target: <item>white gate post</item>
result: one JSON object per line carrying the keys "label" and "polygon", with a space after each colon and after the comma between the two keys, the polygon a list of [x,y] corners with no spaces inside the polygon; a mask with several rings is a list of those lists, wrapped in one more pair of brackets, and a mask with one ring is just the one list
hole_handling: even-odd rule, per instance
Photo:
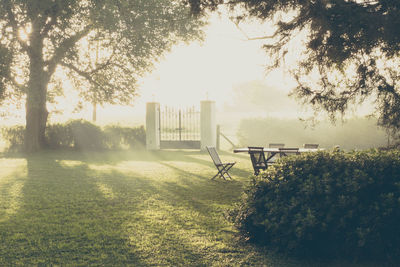
{"label": "white gate post", "polygon": [[146,103],[146,149],[151,150],[159,150],[160,148],[160,107],[159,103],[155,102],[148,102],[150,103]]}
{"label": "white gate post", "polygon": [[216,146],[216,124],[215,107],[215,103],[216,102],[207,100],[205,101],[201,101],[200,127],[201,129],[201,150],[206,150],[206,146]]}

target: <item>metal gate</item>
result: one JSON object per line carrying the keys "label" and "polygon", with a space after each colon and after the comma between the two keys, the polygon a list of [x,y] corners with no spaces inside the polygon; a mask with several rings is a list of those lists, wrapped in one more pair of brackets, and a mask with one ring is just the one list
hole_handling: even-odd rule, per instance
{"label": "metal gate", "polygon": [[160,124],[160,149],[200,149],[200,111],[194,107],[184,108],[174,108],[165,106],[165,107],[160,108],[159,118]]}

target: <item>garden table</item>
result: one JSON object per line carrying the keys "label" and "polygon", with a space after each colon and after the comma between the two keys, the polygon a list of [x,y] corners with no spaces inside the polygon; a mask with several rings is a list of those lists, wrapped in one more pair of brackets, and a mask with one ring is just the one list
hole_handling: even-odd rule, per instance
{"label": "garden table", "polygon": [[[265,147],[261,149],[263,150],[261,151],[267,156],[257,157],[258,159],[264,161],[262,162],[258,162],[254,160],[254,156],[253,155],[252,161],[253,167],[255,171],[256,176],[258,173],[257,168],[260,169],[260,163],[261,165],[262,166],[266,166],[261,169],[266,169],[269,165],[275,162],[275,157],[279,155],[280,157],[284,156],[293,155],[298,155],[302,153],[305,153],[316,152],[324,149],[319,148],[284,148],[286,147],[278,148],[273,148]],[[246,147],[244,148],[237,148],[232,151],[235,153],[248,153],[252,158],[252,154],[253,152],[250,147]]]}

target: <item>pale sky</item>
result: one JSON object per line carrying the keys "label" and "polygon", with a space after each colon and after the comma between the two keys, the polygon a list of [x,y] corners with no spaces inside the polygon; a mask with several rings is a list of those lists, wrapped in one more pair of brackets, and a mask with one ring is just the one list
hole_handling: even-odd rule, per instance
{"label": "pale sky", "polygon": [[143,85],[141,89],[143,99],[150,100],[153,93],[157,101],[167,104],[176,104],[197,103],[199,99],[205,99],[208,92],[209,98],[219,102],[229,97],[233,85],[244,81],[264,79],[266,55],[260,48],[260,42],[248,41],[244,40],[244,36],[236,28],[233,23],[226,19],[221,19],[214,17],[213,21],[207,31],[207,36],[204,44],[193,43],[188,46],[182,44],[174,48],[173,52],[167,55],[154,72],[143,80]]}
{"label": "pale sky", "polygon": [[[268,61],[267,55],[261,48],[263,41],[249,41],[239,29],[227,18],[215,15],[211,18],[211,22],[206,31],[206,39],[203,43],[195,42],[188,45],[182,44],[176,46],[157,63],[153,72],[142,79],[138,92],[140,96],[136,99],[134,107],[110,107],[98,110],[99,120],[105,112],[117,118],[129,114],[144,116],[146,102],[156,101],[163,105],[183,107],[195,105],[199,105],[200,100],[208,99],[216,101],[217,109],[222,109],[225,104],[233,99],[233,89],[235,85],[260,79],[270,86],[279,87],[285,97],[294,85],[293,80],[281,70],[274,71],[266,76],[265,66]],[[265,28],[254,24],[243,29],[251,36],[258,36],[264,33]],[[274,99],[266,100],[266,105]]]}

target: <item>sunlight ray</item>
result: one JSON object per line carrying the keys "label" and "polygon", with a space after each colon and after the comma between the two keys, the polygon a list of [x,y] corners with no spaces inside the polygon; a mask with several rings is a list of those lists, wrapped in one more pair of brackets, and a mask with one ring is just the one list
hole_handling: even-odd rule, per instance
{"label": "sunlight ray", "polygon": [[[184,257],[187,264],[191,264],[191,258],[203,257],[208,252],[213,251],[217,253],[224,251],[227,247],[226,241],[222,239],[215,241],[215,236],[208,233],[197,224],[200,222],[204,223],[211,219],[197,211],[173,205],[162,199],[163,194],[155,194],[143,201],[140,210],[135,216],[140,216],[140,220],[132,220],[125,225],[129,240],[133,248],[142,255],[145,262],[151,265],[170,264],[177,257]],[[173,247],[166,246],[165,242],[174,243]],[[203,259],[206,261],[211,259]]]}
{"label": "sunlight ray", "polygon": [[107,164],[98,165],[100,164],[89,164],[88,167],[89,169],[98,171],[103,172],[108,172],[117,171],[124,174],[132,174],[145,176],[150,175],[154,177],[160,176],[161,177],[166,173],[173,171],[171,169],[163,165],[158,162],[146,161],[123,161],[115,165]]}
{"label": "sunlight ray", "polygon": [[106,199],[111,200],[115,198],[115,196],[113,192],[112,188],[107,185],[103,183],[97,182],[96,184],[98,188],[98,189],[103,195]]}
{"label": "sunlight ray", "polygon": [[57,162],[63,167],[74,167],[79,166],[85,163],[81,162],[83,161],[71,160],[56,160],[56,162]]}
{"label": "sunlight ray", "polygon": [[23,188],[27,175],[27,161],[24,159],[0,159],[0,170],[1,168],[0,177],[0,222],[6,221],[12,216],[17,213],[21,205],[21,199],[23,195]]}
{"label": "sunlight ray", "polygon": [[27,163],[26,159],[11,159],[3,158],[1,159],[0,160],[0,186],[1,184],[1,180],[12,175],[26,175],[27,171]]}

